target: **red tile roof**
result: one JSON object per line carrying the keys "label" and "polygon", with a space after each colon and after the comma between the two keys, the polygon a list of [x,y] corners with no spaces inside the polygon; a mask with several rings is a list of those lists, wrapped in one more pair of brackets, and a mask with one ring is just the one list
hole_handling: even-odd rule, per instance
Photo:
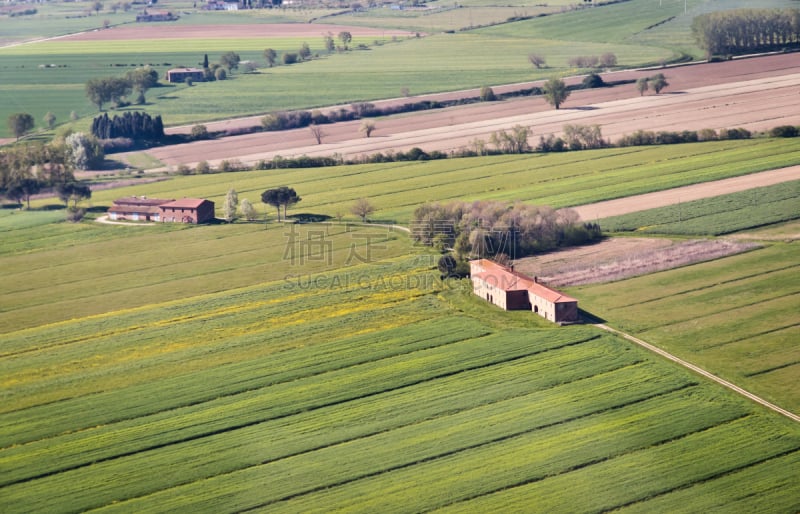
{"label": "red tile roof", "polygon": [[124,197],[114,200],[114,204],[118,205],[135,206],[157,206],[174,201],[174,199],[163,199],[132,196],[130,197]]}
{"label": "red tile roof", "polygon": [[472,274],[472,276],[489,283],[506,291],[513,291],[526,290],[531,292],[540,297],[553,303],[562,303],[577,302],[577,299],[573,298],[539,283],[534,279],[487,259],[480,259],[477,263],[484,271]]}
{"label": "red tile roof", "polygon": [[160,207],[167,208],[198,209],[204,202],[209,201],[205,199],[189,198],[183,198],[183,199],[171,201],[167,203],[160,205]]}

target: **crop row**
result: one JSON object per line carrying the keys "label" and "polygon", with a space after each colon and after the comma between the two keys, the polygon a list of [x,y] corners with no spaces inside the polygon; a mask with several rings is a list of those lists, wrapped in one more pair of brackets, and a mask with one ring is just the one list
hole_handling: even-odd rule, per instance
{"label": "crop row", "polygon": [[796,251],[792,244],[774,244],[761,249],[728,258],[609,284],[576,288],[572,293],[582,299],[584,307],[598,315],[614,319],[616,325],[734,382],[791,410],[799,408],[800,400],[790,378],[800,362],[800,353],[792,335],[796,328],[797,297],[800,292]]}
{"label": "crop row", "polygon": [[[221,203],[228,188],[234,187],[242,198],[256,199],[264,189],[290,183],[304,199],[297,208],[305,212],[334,215],[337,210],[346,212],[357,198],[369,198],[378,210],[375,215],[379,219],[409,220],[415,207],[425,201],[446,201],[452,199],[489,199],[526,202],[557,207],[578,205],[784,167],[796,163],[800,152],[785,140],[760,140],[715,142],[657,147],[597,150],[558,154],[488,157],[414,163],[403,163],[275,171],[228,173],[221,175],[183,177],[173,181],[137,186],[136,190],[155,197],[173,194],[178,186],[187,195],[210,198]],[[123,194],[131,190],[98,193],[95,202],[109,204],[115,194]]]}
{"label": "crop row", "polygon": [[[315,443],[304,435],[310,428],[321,437],[330,437],[325,429],[331,420],[312,415],[317,411],[349,416],[356,412],[373,419],[369,424],[388,422],[392,417],[375,417],[375,403],[388,394],[389,401],[406,403],[413,401],[402,393],[409,392],[420,405],[431,404],[416,414],[403,414],[402,406],[388,404],[385,408],[401,416],[391,423],[407,424],[403,417],[431,416],[424,411],[435,406],[445,412],[460,404],[469,409],[472,401],[479,405],[631,366],[642,357],[638,352],[611,353],[609,338],[592,340],[582,343],[574,338],[581,332],[546,337],[541,333],[517,333],[513,336],[502,334],[459,342],[306,377],[166,412],[66,434],[3,450],[3,467],[16,470],[13,480],[45,475],[63,468],[65,472],[42,477],[41,486],[50,489],[56,484],[74,484],[78,476],[91,481],[106,473],[87,463],[100,462],[100,468],[119,469],[126,473],[148,468],[118,458],[132,461],[182,457],[225,463],[226,459],[209,451],[207,444],[225,447],[236,456],[228,465],[236,467],[244,441],[280,435],[269,428],[289,423],[296,432],[293,443],[266,445],[265,451],[303,452],[302,446]],[[37,482],[26,481],[5,488],[3,497],[13,501],[17,493],[27,497]],[[664,385],[655,387],[684,387],[686,378],[670,378],[672,386]],[[342,433],[364,430],[360,423],[348,424]],[[632,372],[641,379],[641,373],[652,375],[653,371],[635,367]],[[152,473],[141,471],[141,477],[153,487]],[[143,484],[113,484],[113,487],[141,488]],[[612,379],[605,385],[618,392],[619,384]],[[587,406],[594,408],[591,395],[585,395]],[[308,420],[296,425],[294,415]],[[96,490],[85,483],[73,487]],[[456,391],[463,399],[451,398]],[[240,439],[239,434],[251,434],[248,438]],[[273,459],[263,455],[258,459]]]}
{"label": "crop row", "polygon": [[615,232],[622,231],[635,231],[668,234],[707,235],[720,235],[793,219],[800,217],[800,180],[734,193],[626,215],[602,219],[603,230]]}
{"label": "crop row", "polygon": [[[537,403],[488,406],[485,416],[471,415],[454,419],[440,418],[403,429],[276,461],[168,490],[117,507],[145,512],[186,503],[223,509],[221,501],[228,501],[231,509],[258,508],[283,511],[313,511],[323,509],[342,509],[414,512],[559,473],[638,450],[648,453],[650,447],[719,425],[745,415],[741,404],[715,404],[687,391],[674,391],[583,415],[570,413],[572,404],[553,418],[544,408],[541,421]],[[690,414],[697,407],[708,409],[701,419]],[[784,445],[797,447],[800,442],[795,440]],[[222,495],[207,494],[209,487]]]}

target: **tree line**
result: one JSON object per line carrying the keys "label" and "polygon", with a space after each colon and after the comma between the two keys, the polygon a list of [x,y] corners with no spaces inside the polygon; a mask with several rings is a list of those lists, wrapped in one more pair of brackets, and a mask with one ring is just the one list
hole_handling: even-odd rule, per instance
{"label": "tree line", "polygon": [[162,119],[160,115],[153,117],[146,113],[126,111],[122,116],[114,115],[112,119],[106,113],[93,119],[91,133],[96,137],[101,139],[128,138],[136,140],[161,140],[164,136],[164,128]]}
{"label": "tree line", "polygon": [[52,190],[67,205],[69,219],[79,219],[83,212],[77,207],[80,201],[91,197],[89,186],[75,179],[73,171],[76,167],[76,162],[86,163],[93,149],[85,147],[85,134],[75,133],[47,144],[37,143],[11,146],[0,151],[0,195],[17,203],[25,202],[26,206],[30,209],[30,197],[46,190]]}
{"label": "tree line", "polygon": [[703,14],[694,18],[692,24],[692,32],[699,46],[707,52],[708,56],[736,54],[767,50],[773,50],[791,46],[797,46],[800,41],[800,9],[734,9]]}
{"label": "tree line", "polygon": [[131,103],[126,98],[133,92],[137,93],[133,103],[140,105],[146,104],[145,94],[148,90],[158,85],[158,72],[149,66],[145,66],[128,72],[122,77],[97,77],[89,79],[84,88],[90,101],[102,111],[105,103],[111,103],[117,108]]}
{"label": "tree line", "polygon": [[414,210],[410,232],[413,240],[421,244],[433,246],[443,252],[452,249],[457,260],[462,261],[472,258],[497,257],[502,255],[511,259],[548,251],[561,247],[585,244],[598,240],[602,237],[599,225],[592,223],[582,223],[574,209],[556,209],[545,206],[535,206],[522,203],[509,204],[495,201],[457,202],[447,203],[424,203]]}

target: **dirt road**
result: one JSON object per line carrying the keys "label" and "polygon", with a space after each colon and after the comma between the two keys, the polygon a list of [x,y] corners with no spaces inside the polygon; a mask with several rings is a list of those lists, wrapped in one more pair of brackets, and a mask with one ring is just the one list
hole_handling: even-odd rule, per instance
{"label": "dirt road", "polygon": [[655,346],[624,332],[615,329],[603,324],[596,324],[595,326],[612,333],[620,336],[628,340],[676,363],[725,387],[782,415],[796,422],[800,422],[800,417],[749,392],[709,372],[673,355]]}
{"label": "dirt road", "polygon": [[592,220],[660,207],[747,190],[757,187],[763,187],[793,180],[800,180],[800,166],[793,166],[764,172],[677,188],[640,195],[575,207],[582,220]]}

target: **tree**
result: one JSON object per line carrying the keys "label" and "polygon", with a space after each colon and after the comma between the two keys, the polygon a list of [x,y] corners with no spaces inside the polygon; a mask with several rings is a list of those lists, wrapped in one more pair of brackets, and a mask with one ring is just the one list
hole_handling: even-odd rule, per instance
{"label": "tree", "polygon": [[230,189],[227,193],[223,209],[224,214],[224,218],[228,223],[232,222],[235,218],[238,205],[238,195],[234,189]]}
{"label": "tree", "polygon": [[442,279],[450,277],[454,274],[457,264],[456,259],[452,255],[446,254],[448,255],[444,255],[438,260],[437,267],[441,274]]}
{"label": "tree", "polygon": [[555,107],[555,109],[559,109],[560,105],[566,100],[570,93],[564,81],[556,77],[553,77],[544,84],[543,93],[547,102]]}
{"label": "tree", "polygon": [[318,144],[322,144],[322,139],[325,135],[325,134],[321,126],[314,124],[309,125],[309,129]]}
{"label": "tree", "polygon": [[262,193],[261,198],[263,203],[276,207],[278,214],[278,220],[280,220],[280,207],[283,206],[284,212],[284,219],[286,216],[286,209],[288,205],[293,205],[301,201],[295,190],[286,186],[283,186],[267,190]]}
{"label": "tree", "polygon": [[529,127],[525,127],[520,125],[515,125],[509,133],[504,130],[498,131],[492,134],[489,142],[496,146],[499,151],[506,153],[515,153],[520,154],[525,152],[530,149],[528,138],[531,132]]}
{"label": "tree", "polygon": [[77,206],[80,201],[91,198],[92,193],[90,187],[86,184],[78,182],[68,182],[66,183],[60,184],[56,187],[56,191],[59,198],[69,207],[69,202],[73,202],[73,209],[77,209]]}
{"label": "tree", "polygon": [[27,205],[27,209],[30,209],[30,198],[31,196],[40,192],[42,184],[36,179],[32,177],[25,177],[13,183],[6,193],[7,197],[16,201],[25,200]]}
{"label": "tree", "polygon": [[652,77],[650,80],[654,91],[659,95],[660,91],[670,85],[663,74],[659,73]]}
{"label": "tree", "polygon": [[13,133],[17,140],[34,128],[34,124],[35,124],[33,116],[27,113],[16,113],[10,115],[8,119],[8,128]]}
{"label": "tree", "polygon": [[209,64],[208,53],[204,54],[203,64],[202,66],[205,70],[205,68],[209,68]]}
{"label": "tree", "polygon": [[369,138],[376,128],[375,122],[371,120],[363,120],[360,129],[361,132],[364,133],[367,138]]}
{"label": "tree", "polygon": [[642,77],[638,79],[637,78],[636,85],[637,90],[640,94],[640,96],[643,96],[645,92],[649,89],[649,79],[646,77]]}
{"label": "tree", "polygon": [[335,44],[333,36],[331,32],[328,32],[328,33],[324,35],[324,46],[328,53],[332,53],[335,49]]}
{"label": "tree", "polygon": [[90,79],[85,86],[86,93],[90,101],[97,106],[99,110],[102,110],[104,104],[108,102],[118,103],[122,97],[128,95],[131,91],[132,87],[130,83],[127,79],[118,77],[99,77]]}
{"label": "tree", "polygon": [[367,222],[367,217],[375,211],[375,207],[365,198],[360,198],[352,205],[350,210],[352,214],[360,217],[363,222]]}
{"label": "tree", "polygon": [[305,42],[304,42],[298,52],[299,56],[301,60],[307,60],[311,55],[311,51],[309,45]]}
{"label": "tree", "polygon": [[240,211],[247,221],[254,221],[257,217],[257,212],[255,208],[249,200],[243,199],[240,205]]}
{"label": "tree", "polygon": [[610,52],[600,55],[600,64],[605,67],[612,67],[617,65],[617,58],[615,54]]}
{"label": "tree", "polygon": [[529,62],[537,69],[542,68],[546,63],[545,58],[538,54],[532,53],[528,55]]}
{"label": "tree", "polygon": [[144,93],[151,88],[156,86],[158,83],[158,72],[150,66],[146,66],[144,67],[136,68],[135,70],[127,72],[125,78],[130,84],[133,90]]}
{"label": "tree", "polygon": [[209,139],[209,135],[206,125],[198,124],[193,126],[191,130],[191,134],[192,139],[197,140]]}
{"label": "tree", "polygon": [[239,54],[232,51],[228,51],[220,57],[220,64],[224,67],[229,71],[237,69],[239,64],[241,60]]}
{"label": "tree", "polygon": [[224,68],[221,67],[215,70],[214,74],[215,80],[221,81],[227,79],[227,74]]}
{"label": "tree", "polygon": [[65,140],[65,142],[70,160],[74,167],[81,170],[85,170],[95,168],[102,163],[104,156],[104,151],[98,140],[94,137],[81,132],[77,132],[69,135]]}
{"label": "tree", "polygon": [[263,53],[265,59],[267,63],[270,68],[276,64],[277,58],[277,53],[274,49],[266,48]]}
{"label": "tree", "polygon": [[44,115],[43,120],[48,129],[53,129],[55,125],[56,120],[56,116],[51,112],[49,111]]}
{"label": "tree", "polygon": [[483,86],[480,91],[480,101],[496,101],[497,98],[492,88],[487,86]]}
{"label": "tree", "polygon": [[338,34],[338,38],[342,43],[345,51],[346,50],[348,49],[348,45],[352,40],[352,34],[347,31],[343,31]]}
{"label": "tree", "polygon": [[92,8],[96,13],[97,16],[99,13],[103,8],[103,3],[98,0],[99,1],[95,1],[92,5]]}
{"label": "tree", "polygon": [[289,65],[297,63],[299,57],[297,53],[291,52],[288,52],[284,53],[282,58],[283,62],[285,65]]}

